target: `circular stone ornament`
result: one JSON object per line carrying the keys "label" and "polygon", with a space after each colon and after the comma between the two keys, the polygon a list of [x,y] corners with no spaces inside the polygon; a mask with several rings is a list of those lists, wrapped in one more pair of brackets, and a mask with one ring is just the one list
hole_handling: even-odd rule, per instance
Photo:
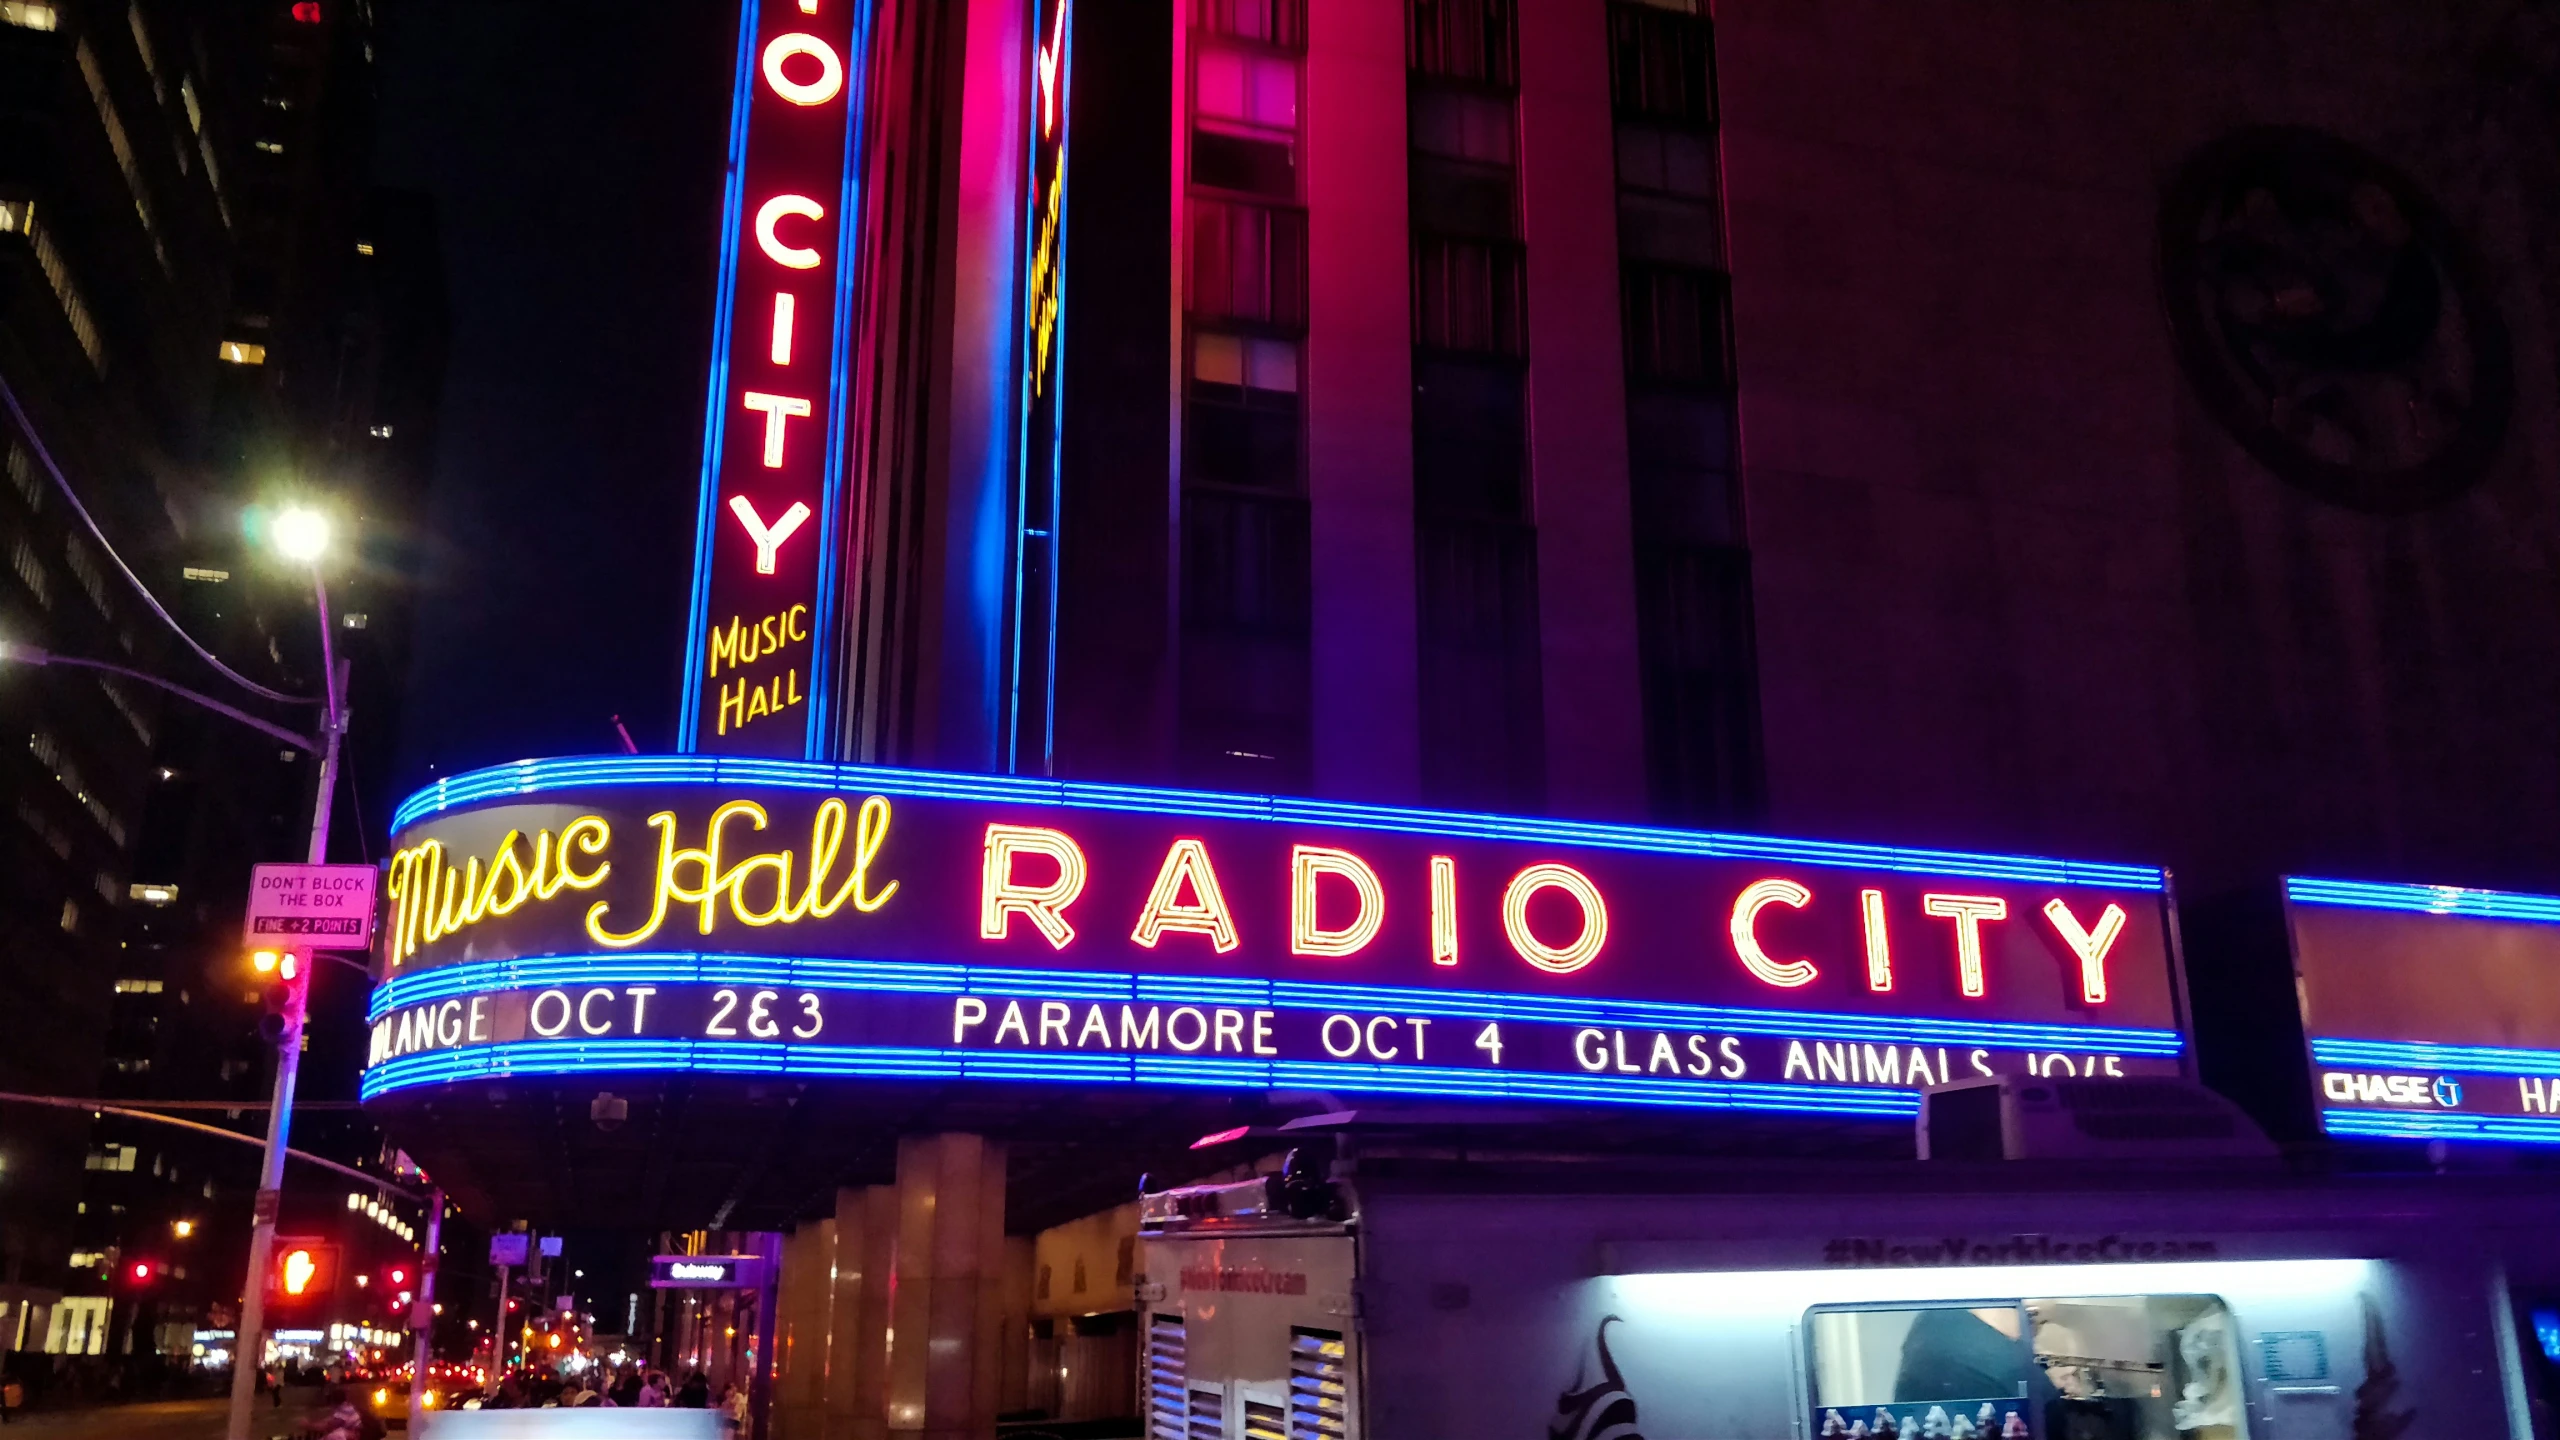
{"label": "circular stone ornament", "polygon": [[2286,482],[2334,504],[2372,513],[2407,513],[2449,502],[2483,477],[2503,443],[2514,405],[2511,345],[2470,248],[2435,203],[2404,174],[2334,135],[2299,128],[2262,126],[2216,140],[2190,159],[2167,189],[2160,220],[2163,289],[2181,366],[2210,411],[2248,453]]}

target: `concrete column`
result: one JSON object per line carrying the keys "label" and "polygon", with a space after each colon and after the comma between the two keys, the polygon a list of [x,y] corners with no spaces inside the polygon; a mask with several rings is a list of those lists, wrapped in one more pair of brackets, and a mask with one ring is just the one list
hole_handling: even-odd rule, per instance
{"label": "concrete column", "polygon": [[1309,330],[1304,394],[1311,535],[1315,790],[1324,796],[1380,801],[1410,800],[1419,794],[1420,754],[1411,402],[1404,5],[1383,0],[1308,0],[1304,122],[1308,234]]}
{"label": "concrete column", "polygon": [[1002,1145],[969,1134],[904,1137],[899,1145],[897,1235],[889,1302],[890,1337],[886,1393],[887,1440],[989,1440],[997,1411],[1004,1258],[1005,1153]]}
{"label": "concrete column", "polygon": [[836,1221],[831,1217],[803,1225],[784,1239],[775,1360],[774,1405],[778,1440],[817,1440],[821,1432],[830,1354],[836,1259]]}
{"label": "concrete column", "polygon": [[883,1389],[887,1358],[889,1281],[897,1231],[897,1188],[887,1185],[837,1191],[835,1284],[830,1332],[830,1356],[824,1400],[827,1440],[883,1440],[887,1421]]}
{"label": "concrete column", "polygon": [[1008,1414],[1028,1409],[1030,1320],[1035,1269],[1035,1240],[1029,1236],[1007,1236],[1003,1241],[1003,1255],[998,1358],[998,1414]]}
{"label": "concrete column", "polygon": [[1535,491],[1547,798],[1552,813],[1620,817],[1645,813],[1644,741],[1639,685],[1613,169],[1595,160],[1614,153],[1604,0],[1523,0],[1518,8],[1521,126],[1520,180],[1527,265],[1531,471]]}

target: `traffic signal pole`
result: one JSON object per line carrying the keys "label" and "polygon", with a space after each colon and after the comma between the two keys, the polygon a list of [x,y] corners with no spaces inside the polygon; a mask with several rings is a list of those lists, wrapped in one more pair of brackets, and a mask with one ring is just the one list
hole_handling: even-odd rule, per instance
{"label": "traffic signal pole", "polygon": [[434,1331],[436,1281],[440,1262],[441,1221],[445,1194],[438,1185],[430,1189],[424,1245],[420,1263],[420,1276],[411,1320],[415,1333],[415,1355],[408,1409],[408,1436],[417,1437],[425,1434],[425,1398],[428,1393]]}
{"label": "traffic signal pole", "polygon": [[[300,978],[289,981],[266,1143],[253,1210],[253,1225],[237,1331],[226,1440],[248,1440],[258,1377],[264,1366],[266,1297],[304,1026],[311,962],[305,957]],[[332,802],[345,723],[344,676],[334,657],[327,596],[315,570],[314,579],[323,649],[326,701],[308,861],[325,864]]]}

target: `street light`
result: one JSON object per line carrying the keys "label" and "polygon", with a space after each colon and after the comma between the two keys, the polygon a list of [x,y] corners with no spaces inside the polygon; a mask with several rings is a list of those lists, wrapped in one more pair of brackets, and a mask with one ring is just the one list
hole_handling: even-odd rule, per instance
{"label": "street light", "polygon": [[[263,1355],[266,1279],[272,1263],[281,1183],[305,1017],[305,988],[295,984],[288,992],[260,1180],[253,1208],[253,1223],[238,1328],[239,1357],[235,1362],[226,1431],[227,1440],[248,1440],[259,1362]],[[267,529],[267,540],[286,561],[309,568],[315,599],[322,651],[325,704],[317,747],[320,757],[308,854],[310,864],[325,863],[340,745],[347,722],[344,706],[345,674],[334,653],[328,598],[319,562],[329,549],[330,527],[324,515],[296,505],[279,513]]]}
{"label": "street light", "polygon": [[304,565],[314,565],[328,549],[331,527],[326,517],[315,510],[295,505],[283,511],[275,517],[270,528],[270,540],[279,554],[286,559]]}

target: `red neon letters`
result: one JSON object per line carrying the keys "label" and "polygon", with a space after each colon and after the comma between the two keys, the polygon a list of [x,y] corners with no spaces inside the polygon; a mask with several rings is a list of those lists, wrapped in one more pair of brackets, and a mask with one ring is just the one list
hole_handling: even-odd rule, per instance
{"label": "red neon letters", "polygon": [[2108,1000],[2106,958],[2126,927],[2127,915],[2118,904],[2108,903],[2093,930],[2083,928],[2064,899],[2057,897],[2043,906],[2043,913],[2080,962],[2083,999],[2088,1004],[2103,1004]]}
{"label": "red neon letters", "polygon": [[[1519,872],[1506,888],[1503,901],[1503,926],[1515,952],[1534,966],[1553,974],[1567,974],[1584,968],[1597,957],[1608,935],[1607,906],[1597,886],[1584,873],[1562,864],[1535,864]],[[1553,888],[1571,897],[1580,910],[1581,928],[1573,941],[1561,947],[1547,945],[1532,931],[1527,921],[1528,902],[1538,891]]]}
{"label": "red neon letters", "polygon": [[[1219,956],[1240,950],[1249,931],[1287,909],[1287,954],[1313,960],[1380,955],[1392,962],[1457,967],[1461,907],[1456,856],[1434,855],[1400,881],[1350,849],[1301,843],[1290,847],[1285,893],[1245,884],[1248,912],[1240,924],[1206,838],[1180,837],[1169,842],[1135,918],[1130,942],[1154,951],[1168,935],[1197,935]],[[1826,968],[1808,955],[1784,953],[1798,943],[1855,948],[1867,994],[1892,994],[1910,978],[1896,971],[1888,914],[1899,905],[1952,924],[1945,942],[1922,941],[1962,999],[1985,1000],[1994,986],[1993,955],[2019,956],[2019,948],[1991,945],[1988,928],[2010,920],[2011,897],[1930,891],[1915,896],[1874,887],[1856,889],[1854,915],[1826,915],[1813,887],[1784,874],[1744,883],[1721,913],[1732,957],[1752,978],[1776,991],[1798,991],[1817,983]],[[994,823],[985,828],[979,935],[985,941],[1007,941],[1014,916],[1022,917],[1056,950],[1066,950],[1078,934],[1067,913],[1088,890],[1089,862],[1076,841],[1062,830]],[[1613,925],[1603,886],[1582,868],[1543,861],[1520,869],[1503,885],[1496,914],[1511,951],[1529,967],[1555,977],[1580,973],[1602,960]],[[2067,900],[2056,896],[2037,907],[2076,966],[2075,1003],[2103,1006],[2111,999],[2107,963],[2132,924],[2125,906],[2110,902],[2085,926]],[[1416,881],[1425,901],[1390,939],[1390,888]],[[1712,935],[1713,909],[1678,921],[1687,936]],[[1641,945],[1660,947],[1664,934],[1639,927]],[[1272,911],[1255,908],[1255,894],[1273,894]],[[1529,921],[1533,904],[1540,904],[1543,933]],[[1556,891],[1571,910],[1538,899]],[[1697,963],[1723,963],[1708,949]]]}
{"label": "red neon letters", "polygon": [[[1232,915],[1222,894],[1204,842],[1187,838],[1176,840],[1169,849],[1154,886],[1131,935],[1134,942],[1152,950],[1166,931],[1201,934],[1209,938],[1219,954],[1235,949],[1240,944]],[[1182,897],[1187,888],[1193,898],[1186,902]]]}
{"label": "red neon letters", "polygon": [[[1076,936],[1063,911],[1081,895],[1087,876],[1083,852],[1064,831],[990,823],[985,836],[980,938],[999,941],[1007,936],[1013,914],[1025,915],[1055,949],[1064,949]],[[1026,884],[1015,877],[1015,858],[1024,854],[1043,856],[1055,863],[1058,874],[1045,884]]]}
{"label": "red neon letters", "polygon": [[1791,880],[1774,877],[1747,885],[1735,899],[1729,918],[1729,934],[1736,954],[1748,971],[1764,983],[1781,988],[1796,988],[1812,982],[1819,973],[1815,964],[1802,958],[1785,961],[1775,959],[1761,946],[1755,930],[1759,911],[1774,903],[1800,909],[1811,901],[1811,891]]}
{"label": "red neon letters", "polygon": [[[1300,845],[1293,848],[1291,895],[1292,954],[1337,958],[1355,954],[1371,943],[1380,931],[1385,917],[1385,889],[1374,868],[1346,850]],[[1330,876],[1350,882],[1357,899],[1357,912],[1349,924],[1328,929],[1320,923],[1320,879]]]}

